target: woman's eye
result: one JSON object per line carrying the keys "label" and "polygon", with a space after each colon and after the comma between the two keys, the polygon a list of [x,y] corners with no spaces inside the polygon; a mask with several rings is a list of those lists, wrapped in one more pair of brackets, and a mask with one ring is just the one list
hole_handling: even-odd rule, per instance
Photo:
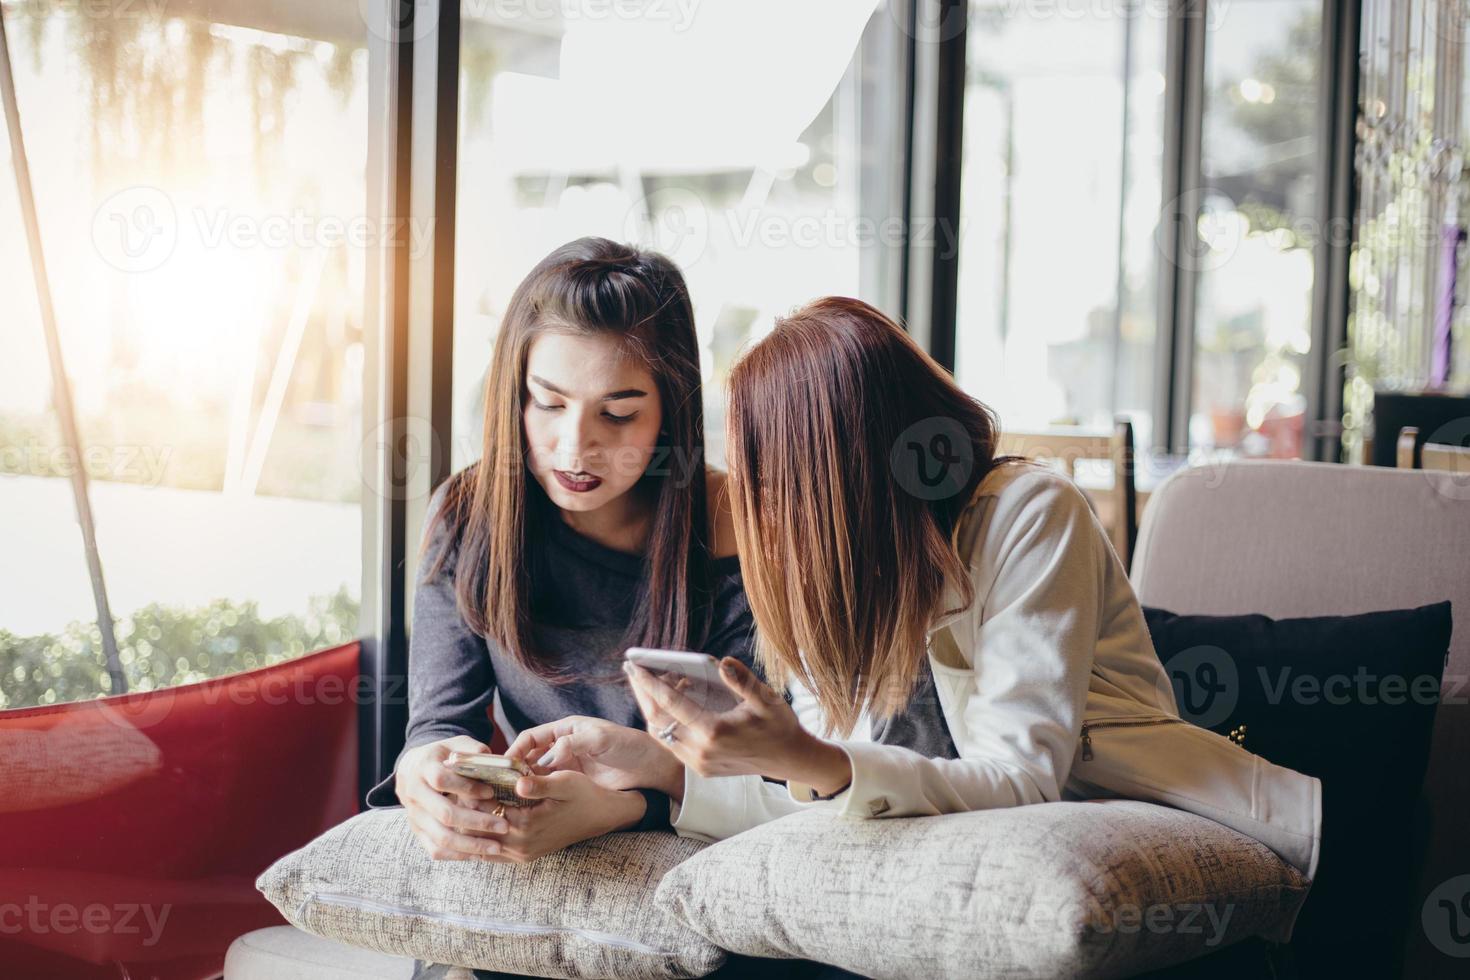
{"label": "woman's eye", "polygon": [[562,406],[547,405],[540,402],[533,397],[531,399],[533,407],[543,411],[552,411],[560,409]]}
{"label": "woman's eye", "polygon": [[625,424],[632,421],[637,416],[637,412],[627,415],[618,415],[614,413],[604,411],[603,416],[615,424]]}

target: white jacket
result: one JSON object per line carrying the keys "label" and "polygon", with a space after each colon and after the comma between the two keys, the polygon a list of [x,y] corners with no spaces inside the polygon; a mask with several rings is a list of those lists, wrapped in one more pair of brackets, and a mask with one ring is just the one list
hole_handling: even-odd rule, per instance
{"label": "white jacket", "polygon": [[[1068,478],[1039,466],[1009,464],[996,467],[978,486],[953,536],[958,553],[967,559],[975,598],[970,608],[943,616],[929,630],[929,657],[943,713],[960,759],[927,758],[906,748],[855,738],[839,741],[852,763],[852,784],[832,801],[814,801],[810,787],[767,782],[758,776],[701,777],[687,768],[684,801],[670,813],[680,835],[715,841],[804,807],[822,807],[857,818],[927,815],[1073,799],[1125,796],[1163,803],[1205,815],[1262,841],[1312,879],[1320,850],[1321,780],[1271,764],[1225,738],[1180,720],[1170,680],[1154,650],[1139,603],[1121,563],[1085,498]],[[806,728],[822,733],[814,701],[805,690],[793,689],[794,705]],[[962,602],[952,582],[943,608],[953,610]]]}

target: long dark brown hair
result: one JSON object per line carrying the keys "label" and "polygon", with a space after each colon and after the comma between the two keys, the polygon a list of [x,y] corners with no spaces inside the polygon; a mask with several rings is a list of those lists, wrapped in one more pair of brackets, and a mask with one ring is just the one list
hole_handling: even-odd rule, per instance
{"label": "long dark brown hair", "polygon": [[[766,674],[776,680],[798,679],[815,694],[833,731],[850,733],[864,705],[883,718],[903,709],[923,664],[929,625],[943,610],[946,579],[961,583],[961,609],[974,601],[967,568],[950,540],[959,517],[981,479],[1003,458],[996,458],[997,418],[987,406],[967,395],[893,320],[860,300],[828,296],[777,320],[774,330],[735,364],[729,376],[727,435],[730,495],[746,593],[758,627],[757,656]],[[940,437],[946,453],[969,463],[955,469],[954,483],[931,493],[908,465],[904,450]]]}
{"label": "long dark brown hair", "polygon": [[560,519],[541,485],[527,474],[528,447],[523,425],[528,351],[536,338],[546,332],[611,335],[649,368],[661,397],[663,425],[653,460],[632,492],[648,494],[654,514],[644,561],[644,577],[626,635],[627,645],[696,650],[708,636],[710,613],[710,547],[699,356],[691,302],[683,276],[671,261],[657,253],[590,236],[561,246],[539,262],[514,291],[501,324],[484,389],[484,430],[482,459],[451,477],[436,519],[444,523],[450,545],[438,553],[428,571],[430,577],[452,569],[459,611],[473,631],[497,643],[534,673],[552,680],[572,680],[535,648],[532,635],[533,581],[530,550],[544,533],[545,522]]}

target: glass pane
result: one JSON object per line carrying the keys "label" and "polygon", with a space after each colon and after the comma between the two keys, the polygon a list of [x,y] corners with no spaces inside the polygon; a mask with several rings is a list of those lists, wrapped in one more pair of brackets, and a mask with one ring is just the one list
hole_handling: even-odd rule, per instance
{"label": "glass pane", "polygon": [[1199,278],[1190,441],[1193,446],[1292,459],[1301,455],[1305,400],[1300,392],[1302,372],[1310,342],[1316,195],[1318,82],[1320,58],[1320,0],[1255,0],[1212,9],[1206,47],[1200,243],[1192,261]]}
{"label": "glass pane", "polygon": [[[1351,309],[1345,365],[1343,447],[1346,460],[1392,462],[1396,431],[1379,427],[1374,417],[1378,393],[1470,393],[1470,248],[1466,248],[1467,181],[1465,177],[1465,148],[1470,145],[1470,76],[1463,57],[1470,39],[1470,9],[1449,2],[1405,4],[1398,0],[1369,0],[1363,4],[1360,44],[1359,130],[1356,232],[1350,265]],[[1458,435],[1434,432],[1436,426],[1420,433],[1434,441],[1458,441]]]}
{"label": "glass pane", "polygon": [[1015,16],[1015,5],[1001,0],[976,0],[970,6],[965,103],[956,375],[965,388],[996,409],[1009,430],[1029,430],[1064,424],[1107,429],[1116,414],[1131,416],[1140,446],[1151,438],[1157,252],[1155,237],[1160,192],[1166,23],[1159,5],[1063,5],[1049,15]]}
{"label": "glass pane", "polygon": [[[21,287],[6,292],[6,324],[0,331],[0,534],[5,558],[0,567],[0,708],[46,703],[107,689],[99,638],[89,623],[93,607],[81,537],[77,529],[68,468],[72,458],[63,451],[55,415],[51,408],[48,358],[34,293],[29,287],[32,273],[18,205],[7,128],[0,125],[0,270]],[[47,605],[84,624],[64,637],[45,635],[57,620],[46,613]]]}
{"label": "glass pane", "polygon": [[800,6],[773,0],[708,0],[681,12],[681,5],[489,5],[463,2],[456,264],[453,467],[460,468],[481,455],[483,383],[500,317],[516,285],[542,256],[571,239],[592,235],[654,247],[682,267],[692,294],[703,359],[708,449],[712,463],[723,462],[722,388],[726,369],[743,345],[788,309],[822,294],[858,295],[885,302],[867,271],[873,255],[895,238],[891,208],[875,186],[899,172],[898,164],[871,163],[901,146],[895,130],[884,126],[902,94],[890,72],[869,78],[853,56],[861,35],[865,45],[894,44],[898,24],[881,3]]}
{"label": "glass pane", "polygon": [[[128,13],[60,0],[7,7],[17,87],[64,352],[85,446],[98,539],[129,689],[144,690],[250,668],[350,639],[355,633],[361,575],[359,447],[362,441],[364,247],[375,235],[365,218],[367,133],[366,30],[357,2],[220,5],[210,21],[197,5],[138,4]],[[33,548],[85,586],[54,589],[35,581],[6,591],[0,624],[11,644],[47,647],[54,659],[97,655],[74,638],[89,635],[93,615],[68,488],[27,462],[27,445],[54,459],[58,441],[39,408],[49,388],[33,291],[7,165],[0,228],[0,294],[17,298],[0,338],[0,423],[7,476],[0,480],[0,514],[24,524]],[[58,691],[41,680],[0,677],[6,707],[109,693],[95,665],[87,680]]]}

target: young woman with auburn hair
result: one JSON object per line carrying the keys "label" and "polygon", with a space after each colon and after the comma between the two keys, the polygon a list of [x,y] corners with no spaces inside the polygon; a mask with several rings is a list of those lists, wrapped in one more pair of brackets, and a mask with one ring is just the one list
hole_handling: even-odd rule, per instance
{"label": "young woman with auburn hair", "polygon": [[678,269],[662,255],[587,237],[552,251],[519,284],[504,314],[485,385],[483,458],[451,477],[433,496],[422,547],[409,659],[409,717],[405,747],[391,775],[368,793],[369,807],[404,805],[416,837],[434,858],[522,862],[611,830],[668,826],[668,801],[654,789],[602,786],[582,773],[558,772],[522,787],[542,804],[520,810],[497,807],[490,787],[454,774],[444,763],[450,752],[489,752],[493,717],[506,735],[574,713],[639,725],[638,710],[620,666],[627,645],[687,648],[751,663],[754,626],[742,589],[722,474],[706,472],[698,346],[688,290]]}
{"label": "young woman with auburn hair", "polygon": [[1320,781],[1258,758],[1227,739],[1183,722],[1127,574],[1079,488],[1045,466],[996,455],[997,424],[992,411],[966,394],[892,320],[858,299],[820,299],[782,319],[730,371],[727,440],[733,514],[747,595],[758,626],[757,658],[767,676],[791,689],[792,704],[734,659],[720,664],[724,681],[742,701],[721,714],[700,708],[677,687],[636,666],[629,671],[649,731],[633,731],[593,718],[567,719],[521,733],[511,752],[572,768],[595,764],[602,780],[664,789],[680,806],[673,826],[680,833],[713,841],[806,806],[862,818],[927,815],[1091,797],[1136,796],[1198,812],[1262,841],[1311,878],[1315,873],[1321,825]]}

